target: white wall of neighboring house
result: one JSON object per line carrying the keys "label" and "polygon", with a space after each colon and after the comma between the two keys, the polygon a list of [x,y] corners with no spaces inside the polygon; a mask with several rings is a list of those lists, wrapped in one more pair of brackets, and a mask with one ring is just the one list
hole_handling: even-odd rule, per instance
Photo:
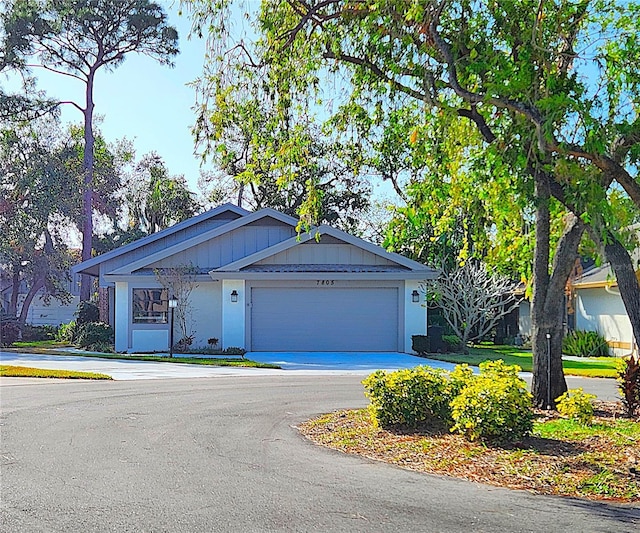
{"label": "white wall of neighboring house", "polygon": [[519,334],[527,337],[531,335],[531,303],[525,299],[520,302],[518,309],[518,326]]}
{"label": "white wall of neighboring house", "polygon": [[[48,304],[44,298],[44,291],[42,290],[34,297],[27,313],[26,324],[35,326],[52,325],[57,326],[75,320],[74,314],[79,303],[79,275],[75,275],[71,274],[71,278],[68,283],[67,289],[71,295],[71,300],[67,303],[63,303],[54,298],[50,298]],[[11,287],[7,286],[2,293],[2,305],[4,309],[8,308],[9,301],[11,297]],[[26,287],[22,284],[20,293],[18,297],[18,312],[19,314],[26,296]]]}
{"label": "white wall of neighboring house", "polygon": [[584,288],[576,291],[576,329],[586,331],[596,331],[605,337],[610,344],[613,353],[619,356],[629,354],[632,349],[633,336],[631,324],[617,286],[612,287]]}

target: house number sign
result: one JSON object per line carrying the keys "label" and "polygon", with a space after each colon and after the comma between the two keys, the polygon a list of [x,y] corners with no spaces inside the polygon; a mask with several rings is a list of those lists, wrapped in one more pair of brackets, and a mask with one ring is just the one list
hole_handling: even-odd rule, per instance
{"label": "house number sign", "polygon": [[332,286],[335,284],[335,280],[317,280],[317,286]]}

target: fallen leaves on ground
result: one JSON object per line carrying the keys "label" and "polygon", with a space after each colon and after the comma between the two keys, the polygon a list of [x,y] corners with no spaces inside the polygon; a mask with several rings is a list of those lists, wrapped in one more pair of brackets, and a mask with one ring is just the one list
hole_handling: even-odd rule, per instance
{"label": "fallen leaves on ground", "polygon": [[313,442],[351,454],[356,454],[417,471],[450,476],[477,482],[540,493],[624,502],[640,501],[640,422],[622,418],[619,402],[598,402],[595,417],[591,426],[572,425],[553,412],[538,412],[538,420],[532,436],[515,443],[468,442],[463,436],[449,433],[446,429],[435,425],[421,427],[415,430],[400,427],[381,430],[373,424],[368,409],[338,411],[308,421],[300,426],[300,431]]}

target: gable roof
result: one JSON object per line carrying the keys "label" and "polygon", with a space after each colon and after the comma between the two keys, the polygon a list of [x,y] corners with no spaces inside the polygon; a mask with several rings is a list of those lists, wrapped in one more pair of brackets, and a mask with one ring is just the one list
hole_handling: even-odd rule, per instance
{"label": "gable roof", "polygon": [[230,203],[225,203],[215,208],[178,223],[170,227],[152,234],[120,247],[90,259],[72,267],[72,273],[85,273],[97,275],[95,267],[104,262],[122,255],[159,240],[177,232],[196,225],[205,221],[216,217],[226,212],[230,212],[243,217],[251,212]]}
{"label": "gable roof", "polygon": [[146,256],[140,259],[127,264],[108,273],[116,275],[128,274],[170,256],[234,230],[252,223],[264,218],[271,218],[295,227],[298,221],[294,218],[269,208],[266,208],[253,213],[246,212],[246,214],[240,218],[190,238]]}
{"label": "gable roof", "polygon": [[[618,286],[615,274],[609,263],[606,263],[600,266],[592,268],[586,271],[578,278],[572,284],[575,289],[580,289],[614,287]],[[636,271],[636,276],[640,282],[640,269]]]}
{"label": "gable roof", "polygon": [[[315,239],[318,233],[321,238],[327,235],[390,261],[395,264],[386,268],[387,271],[393,271],[397,272],[402,270],[416,272],[430,276],[436,273],[436,271],[422,264],[395,253],[388,252],[381,247],[327,225],[322,225],[304,234],[293,237],[268,248],[262,250],[236,261],[220,267],[209,272],[213,276],[226,272],[238,272],[244,269],[251,269],[256,272],[256,267],[251,267],[256,263],[292,248],[309,242]],[[278,270],[274,265],[257,269],[264,271],[302,271],[299,267],[295,269],[288,269],[281,266]],[[368,265],[367,271],[381,271],[386,270],[380,266],[373,268]],[[353,271],[362,271],[365,265],[354,265]],[[309,271],[318,271],[319,265],[309,265]],[[335,271],[335,268],[330,268],[326,265],[328,271]]]}

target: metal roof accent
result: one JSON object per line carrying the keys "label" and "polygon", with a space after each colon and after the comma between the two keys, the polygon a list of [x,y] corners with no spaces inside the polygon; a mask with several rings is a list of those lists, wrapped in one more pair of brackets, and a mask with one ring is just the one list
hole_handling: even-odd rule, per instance
{"label": "metal roof accent", "polygon": [[270,264],[266,265],[254,265],[243,268],[240,272],[262,272],[266,273],[273,272],[304,272],[325,273],[348,272],[352,273],[375,272],[404,272],[410,270],[405,267],[393,265],[377,265],[323,264]]}

